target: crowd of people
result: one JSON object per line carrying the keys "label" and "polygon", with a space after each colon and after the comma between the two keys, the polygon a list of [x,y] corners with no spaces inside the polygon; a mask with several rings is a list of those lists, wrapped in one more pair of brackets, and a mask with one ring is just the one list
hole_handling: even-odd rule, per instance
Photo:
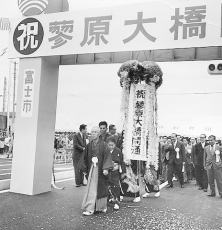
{"label": "crowd of people", "polygon": [[[76,187],[87,186],[86,192],[82,204],[83,215],[91,215],[97,212],[107,212],[107,202],[112,202],[114,210],[118,210],[124,196],[130,196],[134,198],[133,202],[141,202],[141,180],[145,191],[142,196],[144,198],[149,197],[152,192],[156,198],[160,196],[160,191],[159,187],[160,183],[168,182],[168,188],[173,188],[173,181],[177,179],[182,189],[186,183],[189,183],[195,179],[199,190],[208,191],[208,183],[210,187],[208,196],[215,197],[215,179],[217,184],[219,194],[222,198],[222,180],[221,141],[216,140],[216,137],[212,135],[207,139],[206,135],[202,134],[199,138],[189,137],[183,137],[174,133],[170,136],[161,136],[159,139],[159,168],[157,172],[154,167],[147,167],[145,162],[131,160],[131,162],[126,164],[122,153],[123,135],[117,133],[115,125],[108,126],[107,122],[101,121],[98,126],[92,129],[89,136],[86,125],[80,125],[79,132],[73,135],[73,162],[75,173],[75,179]],[[87,184],[84,183],[84,176],[87,180]]]}
{"label": "crowd of people", "polygon": [[4,131],[5,130],[0,130],[0,155],[6,154],[7,158],[12,158],[13,146],[14,134],[11,135]]}
{"label": "crowd of people", "polygon": [[[82,206],[84,215],[91,215],[96,212],[107,212],[107,202],[112,203],[114,210],[118,210],[124,196],[129,196],[133,197],[133,202],[141,202],[141,183],[144,190],[142,197],[147,198],[153,192],[155,197],[159,197],[160,193],[159,184],[167,182],[167,188],[174,188],[174,180],[178,181],[181,188],[185,185],[195,180],[198,189],[206,192],[209,197],[216,197],[215,186],[215,181],[221,198],[222,198],[222,147],[221,141],[216,139],[215,135],[211,135],[207,138],[206,134],[201,134],[198,138],[190,137],[186,137],[173,133],[169,136],[159,136],[159,165],[158,170],[151,166],[147,167],[146,162],[131,160],[131,162],[126,164],[122,153],[123,143],[123,133],[117,133],[116,126],[112,124],[108,126],[107,121],[102,121],[88,133],[86,125],[82,124],[79,128],[79,132],[75,133],[56,133],[54,145],[55,149],[66,148],[73,149],[72,153],[72,157],[75,174],[75,179],[76,187],[87,186]],[[6,153],[7,157],[12,156],[13,142],[13,135],[6,135],[6,133],[0,132],[0,154]],[[83,182],[87,180],[87,185]]]}
{"label": "crowd of people", "polygon": [[199,190],[203,190],[204,192],[208,192],[208,184],[210,189],[208,196],[215,197],[215,181],[216,181],[219,194],[222,198],[222,168],[221,141],[216,139],[215,135],[210,135],[207,140],[207,136],[205,134],[201,134],[199,138],[189,137],[183,137],[174,133],[169,137],[166,136],[160,137],[160,149],[159,153],[160,157],[160,165],[159,169],[160,173],[160,178],[162,182],[168,181],[168,188],[173,188],[173,177],[176,176],[180,183],[181,188],[184,188],[184,183],[188,183],[194,179],[196,180],[196,184]]}

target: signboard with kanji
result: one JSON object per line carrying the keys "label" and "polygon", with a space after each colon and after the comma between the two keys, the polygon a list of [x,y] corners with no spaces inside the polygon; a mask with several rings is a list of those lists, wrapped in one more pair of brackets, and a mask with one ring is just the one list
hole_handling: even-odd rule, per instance
{"label": "signboard with kanji", "polygon": [[23,95],[22,99],[21,116],[24,117],[32,117],[33,108],[34,92],[34,86],[35,74],[35,70],[33,69],[27,69],[24,71],[23,86]]}
{"label": "signboard with kanji", "polygon": [[[131,153],[130,159],[137,160],[147,160],[146,151],[147,146],[146,142],[146,138],[147,134],[143,128],[142,127],[144,126],[145,106],[146,86],[145,84],[137,84],[135,90],[134,106],[133,119],[133,128],[132,132],[133,132],[132,138],[132,142]],[[145,144],[144,142],[145,139]]]}
{"label": "signboard with kanji", "polygon": [[9,56],[12,58],[19,57],[28,57],[62,55],[90,53],[113,52],[126,51],[181,48],[195,47],[218,46],[222,46],[222,0],[209,0],[203,1],[199,0],[189,1],[181,1],[169,0],[165,2],[156,1],[143,3],[132,5],[127,5],[104,9],[93,9],[74,12],[65,12],[38,16],[14,21],[10,41],[10,52]]}

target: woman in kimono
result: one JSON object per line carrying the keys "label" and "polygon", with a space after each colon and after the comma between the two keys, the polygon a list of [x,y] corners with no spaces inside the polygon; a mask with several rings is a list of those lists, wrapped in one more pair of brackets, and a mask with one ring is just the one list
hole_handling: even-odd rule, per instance
{"label": "woman in kimono", "polygon": [[120,149],[116,147],[116,141],[115,137],[109,137],[107,140],[108,148],[110,152],[112,159],[113,165],[113,169],[110,171],[109,176],[109,192],[111,197],[114,204],[114,210],[119,210],[120,194],[121,189],[120,186],[120,180],[125,176],[126,170],[125,165],[123,159],[123,155]]}
{"label": "woman in kimono", "polygon": [[83,158],[83,162],[84,170],[86,173],[88,181],[86,192],[82,203],[83,215],[87,216],[91,215],[95,212],[101,212],[106,213],[107,209],[108,185],[108,170],[112,169],[113,165],[112,162],[111,155],[108,150],[107,146],[105,142],[99,139],[99,135],[100,131],[99,127],[94,127],[91,132],[92,139],[86,148]]}

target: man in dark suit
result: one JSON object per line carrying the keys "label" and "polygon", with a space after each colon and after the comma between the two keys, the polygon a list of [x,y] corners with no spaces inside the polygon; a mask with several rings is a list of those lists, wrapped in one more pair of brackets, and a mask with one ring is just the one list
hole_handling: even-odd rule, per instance
{"label": "man in dark suit", "polygon": [[209,140],[210,144],[204,148],[204,166],[207,171],[208,179],[211,191],[211,192],[208,196],[214,197],[216,195],[215,192],[215,180],[216,180],[218,191],[221,198],[222,198],[222,150],[220,146],[216,145],[216,138],[214,135],[210,135],[212,136],[209,136]]}
{"label": "man in dark suit", "polygon": [[161,175],[161,180],[162,182],[166,182],[167,180],[168,161],[169,159],[169,153],[168,149],[171,144],[171,139],[167,138],[169,137],[164,136],[162,142],[159,144],[161,144],[160,148],[162,149],[159,150],[161,153],[159,157],[160,161]]}
{"label": "man in dark suit", "polygon": [[168,183],[168,188],[172,188],[173,187],[173,183],[172,181],[174,172],[177,175],[181,188],[183,188],[184,181],[183,176],[183,167],[185,167],[185,148],[182,142],[178,141],[177,136],[174,132],[171,136],[171,139],[172,143],[166,150],[166,158],[168,161],[168,171],[167,175]]}
{"label": "man in dark suit", "polygon": [[72,155],[74,169],[75,175],[75,179],[76,187],[79,187],[85,184],[83,182],[84,178],[84,175],[82,171],[80,169],[79,165],[85,149],[86,145],[86,140],[87,126],[83,124],[79,127],[80,132],[74,135],[73,140],[73,157]]}
{"label": "man in dark suit", "polygon": [[109,126],[109,131],[110,137],[108,138],[113,137],[115,140],[116,142],[116,144],[119,138],[119,134],[117,132],[116,126],[112,124],[110,125]]}
{"label": "man in dark suit", "polygon": [[99,123],[100,133],[99,139],[105,142],[107,142],[107,140],[110,136],[110,134],[108,132],[108,125],[106,121],[102,121]]}
{"label": "man in dark suit", "polygon": [[197,183],[199,187],[199,188],[197,189],[202,190],[203,188],[204,192],[207,192],[208,185],[208,181],[207,172],[204,168],[204,149],[207,145],[206,140],[206,136],[205,134],[201,134],[200,137],[200,142],[195,145],[193,152],[193,162],[195,169],[195,174]]}

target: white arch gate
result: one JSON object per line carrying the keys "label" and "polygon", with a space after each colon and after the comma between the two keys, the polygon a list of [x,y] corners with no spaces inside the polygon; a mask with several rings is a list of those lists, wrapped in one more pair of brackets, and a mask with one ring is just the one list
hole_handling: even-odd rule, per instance
{"label": "white arch gate", "polygon": [[[14,149],[14,155],[12,169],[11,192],[32,195],[46,192],[51,190],[51,169],[53,158],[53,146],[56,110],[59,64],[79,64],[112,63],[122,62],[130,59],[162,61],[221,59],[222,29],[222,0],[214,0],[213,5],[210,0],[204,2],[197,0],[191,2],[183,1],[170,0],[162,2],[158,1],[113,8],[49,14],[45,14],[38,16],[31,16],[17,20],[13,23],[10,41],[10,58],[20,58],[15,134]],[[64,0],[50,0],[46,12],[50,13],[64,11]]]}

